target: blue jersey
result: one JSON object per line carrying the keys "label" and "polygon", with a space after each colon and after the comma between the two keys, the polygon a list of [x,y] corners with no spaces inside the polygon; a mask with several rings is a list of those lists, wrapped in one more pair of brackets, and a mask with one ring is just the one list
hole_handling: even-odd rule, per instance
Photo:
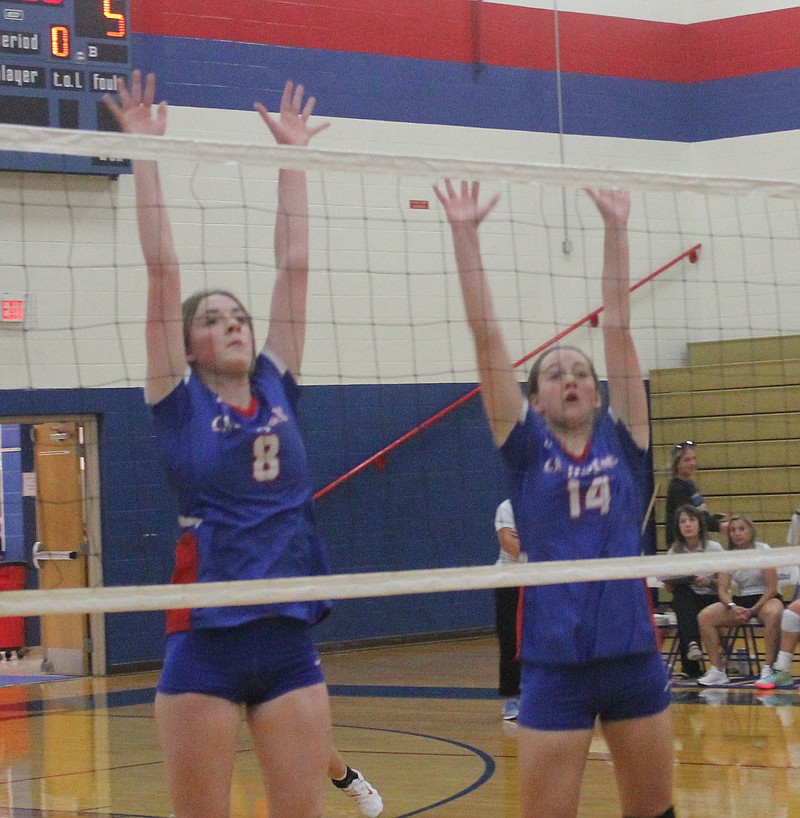
{"label": "blue jersey", "polygon": [[[640,556],[640,529],[648,498],[646,488],[646,452],[638,448],[626,427],[606,413],[597,421],[586,453],[579,458],[566,453],[540,416],[529,407],[524,420],[517,424],[501,448],[510,476],[511,501],[522,550],[532,562]],[[524,591],[520,658],[527,662],[556,665],[574,664],[657,651],[657,643],[644,579],[525,587]]]}
{"label": "blue jersey", "polygon": [[[178,496],[182,536],[178,544],[173,582],[204,582],[318,575],[329,573],[328,553],[315,526],[309,471],[304,445],[295,412],[300,389],[289,372],[282,373],[265,353],[258,355],[250,384],[258,409],[249,417],[224,404],[193,372],[152,409],[159,448],[171,483]],[[329,611],[329,602],[313,601],[171,611],[168,615],[168,631],[237,625],[263,616],[280,615],[315,623]]]}

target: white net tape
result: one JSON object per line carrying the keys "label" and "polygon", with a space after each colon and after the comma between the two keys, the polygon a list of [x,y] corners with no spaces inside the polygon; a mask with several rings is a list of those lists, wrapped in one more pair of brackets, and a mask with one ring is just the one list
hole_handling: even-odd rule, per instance
{"label": "white net tape", "polygon": [[[0,594],[0,616],[34,616],[61,613],[95,613],[245,605],[296,600],[356,598],[576,582],[707,573],[744,568],[776,568],[800,564],[800,546],[770,550],[613,559],[349,574],[321,577],[181,585],[162,585],[38,591],[16,591]],[[90,156],[114,156],[135,159],[175,159],[202,162],[235,163],[255,167],[276,167],[415,175],[432,179],[444,176],[498,180],[513,183],[547,183],[562,186],[625,186],[651,190],[744,196],[753,193],[768,197],[800,199],[800,183],[782,181],[604,169],[528,163],[488,162],[428,156],[403,156],[165,137],[157,137],[0,125],[0,150]]]}
{"label": "white net tape", "polygon": [[458,568],[335,575],[318,577],[210,583],[35,591],[12,591],[0,594],[0,616],[31,616],[61,613],[96,613],[193,608],[274,603],[283,601],[357,598],[551,584],[694,574],[757,568],[761,569],[800,565],[800,547],[787,547],[779,549],[720,552],[698,555],[674,555],[535,563]]}
{"label": "white net tape", "polygon": [[253,167],[278,167],[363,172],[386,172],[435,178],[446,175],[461,175],[468,178],[484,178],[522,184],[536,182],[581,188],[588,186],[624,186],[664,191],[742,195],[755,192],[778,198],[800,198],[800,183],[774,179],[734,178],[693,174],[667,173],[560,165],[482,161],[438,157],[328,150],[181,138],[7,125],[0,125],[0,149],[32,153],[53,153],[77,156],[114,156],[132,159],[175,159],[240,164]]}

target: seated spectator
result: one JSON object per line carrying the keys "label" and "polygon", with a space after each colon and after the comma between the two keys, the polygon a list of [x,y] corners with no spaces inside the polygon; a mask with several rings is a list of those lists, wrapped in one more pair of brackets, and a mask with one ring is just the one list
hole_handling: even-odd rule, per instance
{"label": "seated spectator", "polygon": [[[718,602],[715,574],[691,575],[684,576],[662,577],[665,586],[672,594],[671,606],[676,616],[682,669],[687,678],[698,678],[702,675],[700,661],[703,657],[698,619],[699,613],[708,606]],[[685,504],[676,510],[677,529],[675,541],[669,549],[668,554],[698,553],[724,550],[721,544],[707,538],[706,520],[701,510],[690,504]]]}
{"label": "seated spectator", "polygon": [[[766,679],[773,675],[772,663],[776,660],[784,603],[778,589],[778,574],[775,568],[746,568],[727,573],[721,571],[717,576],[719,601],[703,610],[698,616],[703,643],[712,666],[697,682],[702,685],[710,686],[728,683],[729,679],[725,667],[725,660],[722,649],[722,631],[758,618],[764,626],[765,663],[761,672],[761,678]],[[748,549],[769,550],[770,545],[756,540],[756,533],[752,520],[742,515],[737,515],[731,518],[728,529],[729,549],[744,550]],[[731,594],[731,585],[738,586],[738,595]]]}
{"label": "seated spectator", "polygon": [[691,440],[675,444],[673,448],[671,465],[672,477],[667,489],[665,524],[666,543],[669,548],[678,537],[677,511],[684,505],[694,506],[702,513],[707,531],[712,532],[726,531],[727,523],[724,519],[725,515],[709,513],[706,502],[695,481],[698,468],[698,461],[695,445]]}

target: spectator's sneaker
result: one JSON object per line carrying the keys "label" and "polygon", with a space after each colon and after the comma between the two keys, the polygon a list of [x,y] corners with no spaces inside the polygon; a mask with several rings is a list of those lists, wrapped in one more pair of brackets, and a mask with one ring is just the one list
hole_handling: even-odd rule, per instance
{"label": "spectator's sneaker", "polygon": [[730,682],[728,675],[723,671],[715,667],[713,667],[697,680],[700,685],[709,686],[726,685]]}
{"label": "spectator's sneaker", "polygon": [[764,690],[771,690],[777,688],[794,688],[794,679],[791,673],[783,670],[773,669],[772,673],[765,677],[763,676],[755,682],[755,687]]}
{"label": "spectator's sneaker", "polygon": [[502,719],[509,721],[515,720],[518,718],[519,710],[519,700],[516,698],[509,698],[504,702],[502,710]]}
{"label": "spectator's sneaker", "polygon": [[689,643],[687,651],[687,659],[694,661],[699,661],[703,659],[703,653],[697,642],[693,641]]}
{"label": "spectator's sneaker", "polygon": [[352,769],[357,777],[346,787],[342,788],[343,792],[355,801],[361,812],[367,818],[377,818],[383,810],[383,802],[381,797],[377,791],[369,784],[358,770]]}

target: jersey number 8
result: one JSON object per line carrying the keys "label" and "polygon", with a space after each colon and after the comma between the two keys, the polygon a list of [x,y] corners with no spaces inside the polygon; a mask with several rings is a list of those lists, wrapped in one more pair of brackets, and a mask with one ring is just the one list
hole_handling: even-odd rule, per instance
{"label": "jersey number 8", "polygon": [[256,438],[253,444],[253,478],[258,482],[268,482],[276,479],[280,472],[280,465],[279,454],[280,442],[277,434],[264,434]]}

